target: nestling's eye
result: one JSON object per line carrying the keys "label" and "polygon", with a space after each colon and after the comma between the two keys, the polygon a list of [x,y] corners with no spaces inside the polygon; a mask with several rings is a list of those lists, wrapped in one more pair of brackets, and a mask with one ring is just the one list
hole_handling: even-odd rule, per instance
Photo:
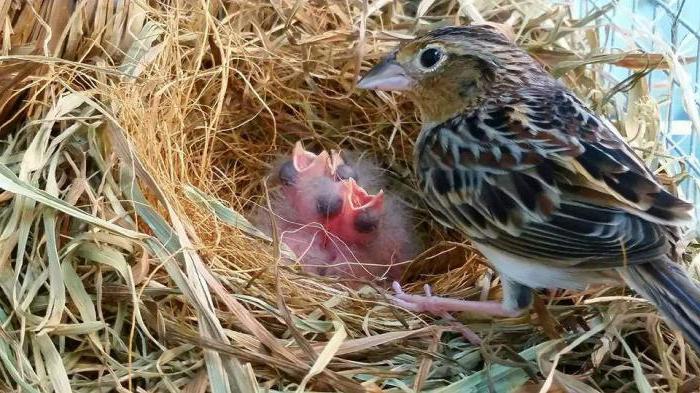
{"label": "nestling's eye", "polygon": [[444,59],[445,54],[440,48],[432,47],[428,47],[421,52],[418,60],[421,67],[427,69],[431,69],[433,68]]}

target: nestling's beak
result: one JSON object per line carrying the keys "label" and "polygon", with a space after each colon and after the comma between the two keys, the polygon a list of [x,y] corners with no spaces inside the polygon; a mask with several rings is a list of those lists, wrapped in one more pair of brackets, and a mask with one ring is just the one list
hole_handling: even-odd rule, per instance
{"label": "nestling's beak", "polygon": [[408,90],[413,86],[413,81],[405,72],[402,66],[396,62],[395,55],[391,55],[375,66],[357,82],[357,87],[363,89],[391,91],[401,91]]}

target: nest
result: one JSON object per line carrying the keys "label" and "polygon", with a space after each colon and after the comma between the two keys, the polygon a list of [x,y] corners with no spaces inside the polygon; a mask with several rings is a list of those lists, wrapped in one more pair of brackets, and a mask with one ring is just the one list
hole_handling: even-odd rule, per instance
{"label": "nest", "polygon": [[[681,61],[673,52],[605,51],[598,21],[611,8],[594,9],[586,18],[576,19],[569,8],[538,0],[363,2],[242,0],[202,2],[75,2],[68,8],[49,1],[5,1],[0,64],[0,351],[1,389],[34,392],[152,391],[221,392],[288,391],[394,392],[417,391],[443,392],[697,390],[699,361],[680,336],[667,328],[650,306],[622,288],[594,288],[584,293],[549,291],[539,294],[533,313],[520,318],[488,320],[475,316],[458,316],[458,321],[436,320],[393,307],[384,288],[371,283],[358,287],[342,280],[305,275],[298,268],[279,263],[283,249],[277,240],[257,230],[243,217],[265,201],[269,164],[300,140],[315,148],[341,148],[366,153],[384,167],[393,188],[408,200],[426,250],[411,264],[403,279],[415,292],[428,282],[439,295],[473,299],[500,298],[498,281],[460,235],[445,230],[431,220],[415,189],[409,162],[419,126],[414,107],[401,95],[358,91],[353,86],[358,76],[399,41],[439,25],[489,21],[508,27],[516,40],[601,114],[611,119],[672,186],[682,173],[658,143],[660,130],[656,106],[643,75],[656,68],[675,76]],[[455,323],[466,323],[485,340],[479,348],[466,342]],[[610,83],[607,64],[632,70],[624,83]]]}

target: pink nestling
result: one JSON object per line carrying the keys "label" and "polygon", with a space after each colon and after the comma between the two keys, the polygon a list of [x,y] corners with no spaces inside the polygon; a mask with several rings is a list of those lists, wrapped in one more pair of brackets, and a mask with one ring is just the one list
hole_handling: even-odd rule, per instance
{"label": "pink nestling", "polygon": [[[272,178],[280,187],[271,193],[270,205],[280,238],[296,255],[304,271],[324,276],[362,280],[395,280],[399,278],[406,263],[415,255],[416,249],[413,228],[398,198],[381,190],[372,195],[365,187],[379,188],[382,184],[381,170],[365,160],[352,161],[337,151],[314,153],[306,151],[299,141],[293,149],[292,157],[275,166],[271,174]],[[269,231],[272,223],[268,220],[259,220],[261,225]]]}

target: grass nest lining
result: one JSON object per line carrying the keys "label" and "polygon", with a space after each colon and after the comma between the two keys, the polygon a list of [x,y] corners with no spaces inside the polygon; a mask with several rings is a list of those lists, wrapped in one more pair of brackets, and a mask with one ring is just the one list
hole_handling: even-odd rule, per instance
{"label": "grass nest lining", "polygon": [[[3,14],[0,93],[0,390],[30,392],[184,391],[188,392],[323,391],[360,392],[605,391],[696,391],[700,385],[700,363],[684,341],[665,326],[651,307],[622,288],[595,288],[583,293],[552,291],[541,293],[530,316],[492,321],[473,316],[458,316],[484,338],[484,345],[475,348],[456,333],[452,321],[436,321],[389,306],[382,288],[366,286],[356,290],[342,281],[312,277],[278,263],[282,248],[242,219],[244,214],[265,201],[265,176],[273,160],[302,138],[307,146],[359,150],[379,161],[395,189],[410,201],[426,249],[403,279],[417,290],[428,282],[437,294],[465,298],[500,298],[498,282],[460,235],[446,231],[431,221],[415,190],[409,162],[419,126],[414,108],[403,96],[354,90],[355,78],[401,40],[431,27],[485,20],[510,25],[516,39],[600,113],[614,120],[621,131],[671,185],[679,178],[678,160],[665,155],[659,143],[658,111],[642,75],[658,68],[682,82],[680,60],[670,48],[664,52],[606,51],[598,24],[610,8],[594,9],[588,17],[576,20],[567,6],[553,6],[545,0],[316,2],[243,0],[231,2],[73,2],[70,7],[41,1],[0,3]],[[631,69],[632,77],[620,84],[611,82],[605,64]],[[627,34],[646,38],[643,29]]]}

